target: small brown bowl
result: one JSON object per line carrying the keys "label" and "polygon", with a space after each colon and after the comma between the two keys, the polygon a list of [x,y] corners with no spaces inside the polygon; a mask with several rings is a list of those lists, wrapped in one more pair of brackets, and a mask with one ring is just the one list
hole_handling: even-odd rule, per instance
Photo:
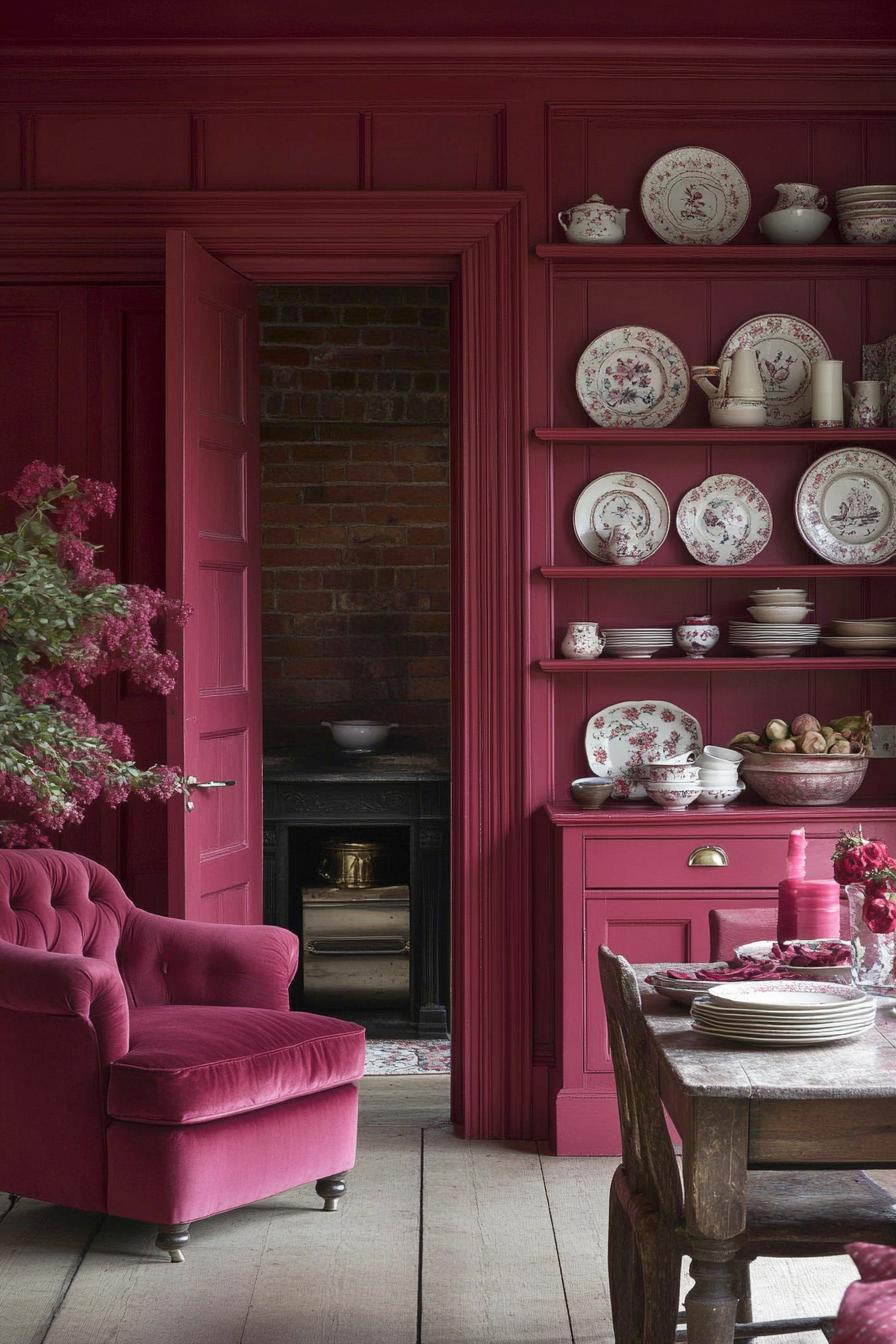
{"label": "small brown bowl", "polygon": [[570,794],[573,799],[580,807],[590,810],[597,810],[602,807],[612,792],[614,785],[612,780],[606,780],[595,776],[577,779],[570,783]]}

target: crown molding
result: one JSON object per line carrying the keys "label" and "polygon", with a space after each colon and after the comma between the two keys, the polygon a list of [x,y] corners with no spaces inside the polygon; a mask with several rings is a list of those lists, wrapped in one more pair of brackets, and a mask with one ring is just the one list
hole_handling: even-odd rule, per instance
{"label": "crown molding", "polygon": [[519,39],[355,40],[297,43],[183,44],[8,46],[0,53],[0,69],[8,76],[33,77],[59,86],[84,78],[110,79],[125,76],[139,84],[160,78],[231,78],[262,76],[268,81],[304,77],[429,75],[488,77],[496,86],[509,77],[578,78],[643,76],[645,69],[671,79],[691,80],[695,75],[763,79],[808,74],[827,79],[881,78],[896,82],[896,42],[719,41],[700,38],[683,42],[677,39],[584,41]]}

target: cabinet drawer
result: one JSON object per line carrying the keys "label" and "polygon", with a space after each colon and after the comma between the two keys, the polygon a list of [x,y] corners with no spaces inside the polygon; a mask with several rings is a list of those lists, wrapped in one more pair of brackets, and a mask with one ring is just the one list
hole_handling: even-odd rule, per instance
{"label": "cabinet drawer", "polygon": [[[724,835],[715,839],[711,821],[704,832],[690,835],[649,838],[590,837],[585,840],[585,885],[587,889],[642,889],[654,887],[681,888],[696,891],[723,888],[775,888],[785,873],[787,842],[785,837],[741,837]],[[829,872],[832,842],[828,838],[809,841],[809,863],[811,874]],[[688,867],[689,856],[698,848],[707,845],[721,849],[728,861],[726,866]]]}

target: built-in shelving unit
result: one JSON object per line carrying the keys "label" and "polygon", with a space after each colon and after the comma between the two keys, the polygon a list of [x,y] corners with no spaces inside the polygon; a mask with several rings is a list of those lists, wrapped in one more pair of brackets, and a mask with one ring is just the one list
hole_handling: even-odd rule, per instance
{"label": "built-in shelving unit", "polygon": [[896,671],[896,658],[887,656],[869,657],[833,656],[793,656],[781,658],[761,658],[749,656],[710,656],[700,659],[690,659],[685,657],[636,659],[628,658],[605,657],[598,660],[554,659],[539,660],[536,665],[543,672],[567,674],[589,672],[610,673],[623,669],[627,672],[665,672],[710,674],[747,671],[751,673],[774,674],[790,671]]}
{"label": "built-in shelving unit", "polygon": [[891,565],[869,566],[843,566],[816,564],[797,565],[791,564],[772,565],[714,566],[696,564],[615,566],[596,564],[573,566],[542,566],[536,571],[547,580],[647,581],[666,579],[703,581],[708,580],[760,580],[796,578],[820,581],[850,579],[895,579],[896,567]]}
{"label": "built-in shelving unit", "polygon": [[698,267],[706,272],[743,267],[766,269],[814,268],[828,272],[845,267],[852,271],[896,265],[896,247],[883,245],[816,244],[808,246],[783,246],[758,244],[728,244],[717,246],[624,243],[612,246],[565,244],[537,244],[534,252],[540,259],[567,267],[586,269],[620,269],[649,266],[662,270]]}
{"label": "built-in shelving unit", "polygon": [[532,431],[535,439],[556,444],[654,445],[661,441],[672,444],[754,445],[763,444],[850,444],[859,441],[864,446],[896,444],[896,428],[860,429],[847,427],[835,429],[816,429],[806,426],[787,428],[727,429],[707,427],[688,427],[672,426],[654,430],[613,429],[587,427],[539,427]]}

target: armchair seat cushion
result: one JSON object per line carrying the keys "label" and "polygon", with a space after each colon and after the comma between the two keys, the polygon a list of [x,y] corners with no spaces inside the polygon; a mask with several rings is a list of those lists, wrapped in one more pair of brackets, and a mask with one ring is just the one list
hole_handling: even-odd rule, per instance
{"label": "armchair seat cushion", "polygon": [[130,1050],[110,1067],[107,1109],[109,1116],[121,1120],[163,1125],[194,1124],[254,1110],[324,1090],[358,1079],[364,1072],[364,1029],[352,1023],[312,1014],[267,1009],[171,1005],[130,1009]]}

